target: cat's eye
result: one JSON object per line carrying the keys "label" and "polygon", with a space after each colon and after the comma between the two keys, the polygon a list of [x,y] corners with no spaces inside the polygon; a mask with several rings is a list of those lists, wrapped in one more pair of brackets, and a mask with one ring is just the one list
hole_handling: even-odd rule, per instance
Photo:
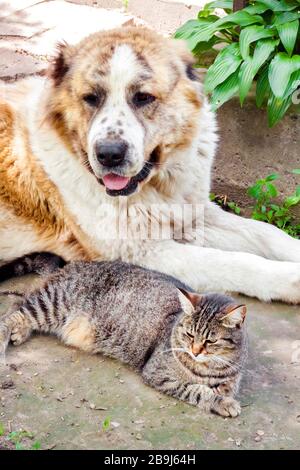
{"label": "cat's eye", "polygon": [[217,343],[217,339],[213,340],[207,340],[206,339],[205,344],[213,344]]}
{"label": "cat's eye", "polygon": [[137,107],[143,107],[155,101],[156,100],[155,96],[152,95],[148,93],[142,92],[137,92],[133,97],[133,104]]}

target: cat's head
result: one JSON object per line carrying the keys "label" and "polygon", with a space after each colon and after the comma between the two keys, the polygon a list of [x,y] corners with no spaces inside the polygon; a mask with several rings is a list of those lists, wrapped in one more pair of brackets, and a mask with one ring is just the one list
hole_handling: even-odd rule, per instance
{"label": "cat's head", "polygon": [[174,328],[172,336],[172,347],[177,358],[183,362],[192,360],[199,364],[213,366],[221,369],[227,362],[227,365],[232,364],[240,360],[244,338],[244,321],[246,313],[246,305],[240,305],[231,297],[219,294],[208,294],[204,295],[194,294],[183,291],[193,305],[193,309],[183,315]]}

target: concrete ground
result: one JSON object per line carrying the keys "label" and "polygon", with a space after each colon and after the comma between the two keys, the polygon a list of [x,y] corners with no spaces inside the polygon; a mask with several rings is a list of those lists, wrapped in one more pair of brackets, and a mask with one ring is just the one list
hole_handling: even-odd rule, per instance
{"label": "concrete ground", "polygon": [[[300,308],[277,303],[267,305],[252,299],[244,299],[248,306],[248,321],[250,353],[241,390],[242,415],[234,420],[204,415],[189,406],[163,396],[143,384],[137,375],[117,362],[99,357],[92,357],[61,345],[55,338],[36,337],[18,348],[9,347],[6,366],[0,365],[0,448],[32,447],[63,449],[198,449],[207,448],[250,449],[291,448],[300,448]],[[0,78],[10,81],[45,71],[58,39],[75,42],[95,30],[126,24],[146,23],[164,34],[169,34],[187,19],[194,17],[203,0],[176,1],[168,0],[129,0],[129,9],[124,11],[121,0],[75,0],[71,1],[47,0],[0,0]],[[226,105],[219,113],[221,140],[214,176],[215,191],[225,191],[229,196],[234,195],[236,202],[242,203],[246,186],[256,178],[277,171],[287,175],[288,171],[299,166],[299,154],[297,145],[299,134],[299,121],[295,115],[288,116],[275,130],[266,131],[264,112],[258,112],[250,101],[242,112],[235,103]],[[14,283],[21,289],[31,288],[34,282],[32,277]],[[296,182],[290,177],[283,191],[292,191]],[[0,297],[0,314],[6,310],[8,299]],[[12,284],[1,285],[2,290]]]}
{"label": "concrete ground", "polygon": [[[16,446],[6,438],[23,429],[31,434],[31,438],[20,438],[21,445],[28,449],[38,441],[43,449],[136,449],[295,449],[300,447],[300,307],[276,303],[267,305],[252,299],[238,297],[248,305],[249,356],[240,393],[242,413],[237,419],[225,419],[211,415],[206,415],[190,406],[164,396],[145,385],[136,373],[116,361],[98,356],[90,356],[62,345],[55,337],[36,336],[20,347],[9,346],[6,359],[7,365],[0,366],[0,432],[4,429],[0,442],[0,447]],[[36,284],[31,277],[0,285],[2,290],[9,288],[29,289]],[[0,315],[5,311],[10,301],[4,297],[0,297]]]}

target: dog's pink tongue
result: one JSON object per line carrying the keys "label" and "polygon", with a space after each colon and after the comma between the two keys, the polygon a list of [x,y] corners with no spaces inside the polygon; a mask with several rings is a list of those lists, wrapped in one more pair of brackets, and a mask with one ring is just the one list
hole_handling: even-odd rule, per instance
{"label": "dog's pink tongue", "polygon": [[120,190],[126,187],[130,179],[130,178],[111,173],[103,177],[103,180],[105,187],[111,190]]}

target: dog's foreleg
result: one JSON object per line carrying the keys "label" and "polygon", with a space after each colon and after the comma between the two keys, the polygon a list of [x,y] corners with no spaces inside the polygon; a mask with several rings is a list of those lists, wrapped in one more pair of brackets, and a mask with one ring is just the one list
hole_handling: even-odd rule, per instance
{"label": "dog's foreleg", "polygon": [[199,291],[235,291],[267,301],[274,299],[295,303],[300,303],[300,263],[272,261],[249,253],[229,252],[187,244],[178,243],[172,240],[149,243],[141,250],[136,250],[135,255],[129,260],[137,264],[166,273],[175,277]]}
{"label": "dog's foreleg", "polygon": [[300,241],[291,237],[281,230],[267,223],[245,218],[226,212],[219,207],[212,203],[208,203],[205,207],[204,220],[204,246],[223,250],[245,252],[255,254],[273,260],[300,262]]}

